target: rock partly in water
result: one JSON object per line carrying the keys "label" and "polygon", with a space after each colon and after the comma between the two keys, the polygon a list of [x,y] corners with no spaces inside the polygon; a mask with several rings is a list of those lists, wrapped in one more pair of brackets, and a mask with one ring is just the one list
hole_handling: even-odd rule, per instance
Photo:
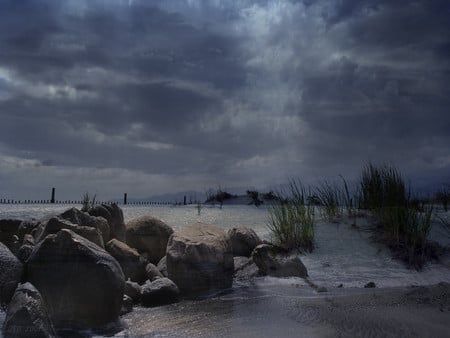
{"label": "rock partly in water", "polygon": [[7,308],[5,320],[3,324],[3,333],[5,337],[28,337],[32,338],[37,337],[57,337],[49,316],[47,309],[39,292],[31,283],[26,283],[18,286]]}
{"label": "rock partly in water", "polygon": [[76,234],[70,230],[64,229],[55,234],[49,235],[35,247],[27,263],[27,279],[39,290],[47,305],[52,320],[56,328],[82,329],[102,327],[109,323],[117,321],[121,308],[125,282],[122,270],[118,262],[104,250],[90,241]]}
{"label": "rock partly in water", "polygon": [[141,253],[146,253],[149,261],[154,264],[157,264],[166,253],[166,249],[168,240],[173,231],[173,229],[160,220],[149,216],[142,216],[127,222],[126,237],[126,243],[130,246],[137,249]]}
{"label": "rock partly in water", "polygon": [[261,239],[258,236],[253,229],[246,227],[241,226],[237,226],[228,230],[228,236],[232,246],[233,256],[244,256],[249,257],[256,246],[262,243]]}
{"label": "rock partly in water", "polygon": [[152,282],[148,281],[142,286],[141,297],[141,301],[142,305],[150,307],[164,305],[174,303],[179,301],[180,292],[177,286],[174,282],[167,278],[163,277],[157,279]]}
{"label": "rock partly in water", "polygon": [[254,262],[258,267],[261,274],[277,277],[299,277],[304,278],[308,276],[306,268],[298,256],[286,256],[278,253],[276,248],[269,244],[261,244],[255,248],[252,254],[252,258]]}
{"label": "rock partly in water", "polygon": [[148,280],[153,281],[158,278],[162,278],[164,277],[163,275],[154,264],[150,263],[148,263],[145,269],[147,277]]}
{"label": "rock partly in water", "polygon": [[131,279],[131,280],[140,284],[145,282],[147,278],[146,270],[147,260],[141,256],[139,254],[135,249],[131,248],[126,244],[116,239],[112,239],[107,243],[106,247],[106,251],[114,257],[118,261],[121,266],[126,279]]}
{"label": "rock partly in water", "polygon": [[97,228],[85,226],[80,226],[69,221],[69,220],[58,217],[52,217],[45,223],[41,226],[39,230],[37,235],[36,242],[39,242],[45,239],[47,235],[52,234],[57,234],[61,229],[66,229],[70,230],[97,245],[104,248],[104,244],[103,239],[101,233]]}
{"label": "rock partly in water", "polygon": [[87,211],[91,216],[98,216],[102,217],[106,219],[108,223],[110,231],[110,239],[115,238],[125,243],[126,239],[125,234],[126,230],[124,221],[123,212],[117,204],[113,203],[114,204],[105,204],[97,205]]}
{"label": "rock partly in water", "polygon": [[0,242],[0,303],[4,304],[8,303],[11,299],[18,284],[21,280],[23,272],[23,265],[15,255],[9,250],[7,246]]}
{"label": "rock partly in water", "polygon": [[176,283],[181,291],[186,294],[194,294],[212,290],[217,290],[230,288],[232,284],[234,269],[234,264],[232,251],[230,242],[222,229],[218,227],[201,223],[196,223],[176,232],[170,237],[167,247],[167,265],[168,277]]}

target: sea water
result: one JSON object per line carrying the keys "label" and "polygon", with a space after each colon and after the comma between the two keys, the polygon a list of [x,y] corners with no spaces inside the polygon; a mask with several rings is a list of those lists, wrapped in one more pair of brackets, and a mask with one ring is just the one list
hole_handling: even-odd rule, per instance
{"label": "sea water", "polygon": [[[217,295],[201,301],[184,301],[172,305],[156,308],[137,307],[122,319],[128,329],[119,334],[133,336],[152,332],[149,336],[179,336],[202,337],[276,335],[295,336],[297,328],[287,319],[290,310],[289,300],[305,297],[318,297],[317,292],[309,287],[301,278],[284,278],[260,277],[250,282],[236,282],[226,294]],[[310,281],[333,292],[351,292],[362,289],[366,283],[373,282],[379,287],[394,287],[414,285],[429,285],[450,280],[449,257],[444,257],[443,261],[430,263],[420,272],[406,268],[403,263],[393,259],[389,251],[386,247],[371,240],[369,229],[371,225],[369,218],[344,219],[339,222],[328,222],[317,214],[315,233],[315,249],[313,253],[299,255],[307,268]],[[144,215],[150,215],[160,219],[175,229],[179,229],[197,221],[208,223],[227,229],[236,225],[246,226],[254,229],[257,234],[264,239],[270,239],[267,208],[250,206],[202,206],[199,211],[195,205],[187,206],[122,206],[125,221]],[[64,205],[0,205],[0,218],[37,219],[62,212],[70,206]],[[438,221],[434,221],[432,236],[444,245],[449,245],[448,234]],[[274,320],[275,326],[266,320]]]}

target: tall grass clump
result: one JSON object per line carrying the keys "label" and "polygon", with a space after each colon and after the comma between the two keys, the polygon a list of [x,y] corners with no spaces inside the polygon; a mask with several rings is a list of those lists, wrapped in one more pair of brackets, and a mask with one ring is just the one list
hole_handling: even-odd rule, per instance
{"label": "tall grass clump", "polygon": [[395,206],[402,206],[407,204],[409,197],[409,191],[407,194],[407,188],[403,178],[399,171],[395,167],[386,165],[380,166],[378,167],[372,164],[369,164],[363,168],[360,184],[361,198],[361,208],[372,210],[377,210],[384,207]]}
{"label": "tall grass clump", "polygon": [[279,202],[273,205],[269,209],[269,220],[268,227],[273,237],[275,244],[289,250],[296,249],[312,252],[314,248],[314,206],[308,203],[306,197],[306,191],[303,185],[297,181],[291,180],[289,184],[287,193],[279,193],[277,199]]}
{"label": "tall grass clump", "polygon": [[370,164],[363,168],[360,184],[360,205],[364,208],[370,210],[372,214],[378,222],[382,235],[383,240],[404,260],[410,265],[420,269],[426,261],[426,257],[427,241],[431,227],[432,206],[425,207],[423,212],[419,212],[411,199],[409,190],[400,172],[394,167],[386,165],[380,166]]}
{"label": "tall grass clump", "polygon": [[356,215],[355,204],[356,200],[355,196],[350,193],[350,190],[346,180],[341,174],[340,177],[342,181],[343,186],[343,190],[341,191],[342,201],[344,207],[347,212],[348,217],[355,217]]}
{"label": "tall grass clump", "polygon": [[334,220],[338,217],[342,215],[342,205],[341,201],[342,197],[342,191],[335,183],[331,183],[325,180],[315,187],[315,195],[316,199],[321,207],[321,212],[324,217],[330,221]]}
{"label": "tall grass clump", "polygon": [[82,205],[81,211],[87,212],[90,208],[94,207],[94,206],[96,202],[96,194],[92,195],[91,195],[87,192],[83,194]]}

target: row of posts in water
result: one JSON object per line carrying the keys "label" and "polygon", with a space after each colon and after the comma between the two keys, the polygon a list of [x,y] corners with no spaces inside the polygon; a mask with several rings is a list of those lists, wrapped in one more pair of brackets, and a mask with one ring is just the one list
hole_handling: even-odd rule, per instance
{"label": "row of posts in water", "polygon": [[[0,204],[83,204],[85,201],[75,200],[61,200],[59,201],[55,199],[55,188],[52,188],[51,200],[33,200],[29,199],[23,200],[8,199],[4,198],[0,198]],[[142,201],[138,201],[128,202],[127,193],[124,193],[123,201],[123,205],[179,205],[184,204],[182,205],[192,204],[192,202],[187,203],[186,195],[184,196],[183,203],[179,202],[162,202]],[[95,201],[94,204],[112,204],[114,203],[119,204],[121,203],[108,201],[106,202]]]}

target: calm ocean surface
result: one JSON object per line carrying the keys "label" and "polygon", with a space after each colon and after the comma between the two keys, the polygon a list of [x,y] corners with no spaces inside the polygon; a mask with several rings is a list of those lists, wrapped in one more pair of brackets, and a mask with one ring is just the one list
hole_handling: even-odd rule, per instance
{"label": "calm ocean surface", "polygon": [[[351,292],[372,281],[379,287],[392,287],[412,285],[428,285],[450,280],[449,257],[442,262],[431,263],[420,272],[405,268],[402,263],[393,259],[386,248],[371,241],[367,230],[368,220],[361,218],[356,219],[356,227],[351,226],[349,222],[329,223],[318,217],[315,233],[316,249],[312,254],[302,255],[301,258],[308,270],[310,280],[317,285],[333,289],[342,284],[343,292]],[[167,323],[159,326],[161,330],[149,336],[190,336],[194,337],[215,336],[229,336],[214,321],[226,320],[228,325],[242,327],[241,321],[253,310],[263,311],[259,306],[253,307],[248,304],[258,303],[258,299],[271,299],[268,306],[278,307],[283,311],[283,297],[309,297],[314,295],[313,290],[309,289],[304,281],[298,278],[281,278],[262,277],[247,285],[241,284],[234,286],[231,294],[199,302],[184,301],[178,304],[154,309],[138,308],[123,318],[131,330],[121,333],[133,336],[149,332],[152,320],[162,320],[167,316]],[[213,224],[227,229],[234,225],[251,226],[262,238],[269,239],[269,234],[266,226],[268,218],[267,209],[247,206],[226,206],[222,208],[211,206],[203,206],[199,214],[196,206],[125,206],[123,209],[125,221],[143,215],[149,215],[159,218],[176,229],[180,228],[197,221]],[[20,219],[39,218],[64,211],[69,205],[0,205],[0,218],[16,218]],[[240,303],[240,311],[246,312],[244,316],[230,316],[226,309],[228,304]],[[431,237],[441,240],[443,244],[449,245],[449,239],[442,234],[437,223]],[[205,328],[205,321],[211,331],[213,327],[218,331],[208,334],[200,328],[196,332],[196,326],[191,324],[197,320]],[[276,335],[285,331],[275,331]],[[267,336],[269,332],[265,331],[263,335]]]}

